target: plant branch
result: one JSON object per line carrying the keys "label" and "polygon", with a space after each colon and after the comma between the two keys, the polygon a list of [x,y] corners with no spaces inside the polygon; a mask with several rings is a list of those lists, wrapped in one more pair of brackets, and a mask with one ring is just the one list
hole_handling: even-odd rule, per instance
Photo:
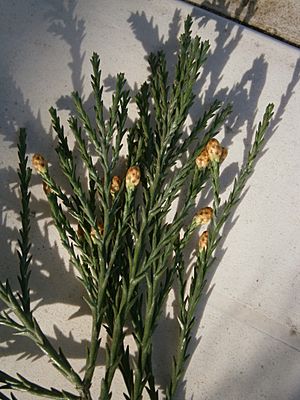
{"label": "plant branch", "polygon": [[[195,311],[200,298],[205,281],[206,272],[211,264],[212,259],[212,255],[220,239],[219,232],[228,218],[233,208],[238,202],[245,185],[253,170],[255,160],[263,145],[266,131],[270,123],[273,114],[274,104],[269,104],[266,109],[262,120],[259,124],[256,132],[254,142],[248,154],[247,160],[235,181],[231,192],[228,199],[223,206],[216,218],[215,224],[209,234],[208,246],[206,251],[199,251],[197,262],[194,268],[194,271],[188,295],[184,294],[187,284],[187,280],[181,276],[180,282],[181,297],[180,310],[178,318],[179,326],[179,338],[176,356],[174,358],[172,368],[172,373],[170,383],[166,395],[167,400],[172,399],[184,372],[184,365],[188,357],[188,346],[191,339],[191,333],[195,319]],[[215,204],[219,203],[217,184],[215,187]]]}
{"label": "plant branch", "polygon": [[52,399],[73,400],[80,400],[80,397],[69,392],[64,390],[60,391],[54,388],[47,389],[30,381],[22,376],[23,375],[18,374],[19,380],[7,374],[0,370],[0,381],[2,384],[1,388],[4,389],[23,391],[27,392],[40,397],[44,397]]}

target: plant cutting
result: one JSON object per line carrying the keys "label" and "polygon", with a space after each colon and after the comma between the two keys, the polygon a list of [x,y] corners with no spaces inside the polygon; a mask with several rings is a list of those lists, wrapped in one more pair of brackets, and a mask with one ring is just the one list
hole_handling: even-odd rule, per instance
{"label": "plant cutting", "polygon": [[[20,129],[18,150],[21,197],[21,224],[18,253],[20,290],[14,292],[9,281],[0,284],[0,298],[7,308],[0,315],[0,323],[29,338],[44,352],[54,366],[75,388],[72,393],[61,388],[46,388],[18,374],[14,377],[0,370],[1,399],[16,399],[15,391],[25,391],[37,396],[58,399],[74,399],[91,400],[95,392],[100,400],[113,399],[113,380],[117,369],[121,373],[124,383],[124,398],[128,400],[149,399],[174,399],[184,373],[198,303],[222,233],[222,228],[239,200],[248,178],[253,171],[255,160],[263,146],[265,134],[273,114],[273,104],[269,104],[257,129],[247,159],[235,179],[228,198],[223,199],[220,193],[220,172],[228,151],[216,137],[232,110],[231,105],[224,105],[217,99],[201,114],[186,135],[186,121],[196,96],[193,89],[209,50],[209,43],[191,34],[192,18],[188,15],[180,40],[173,82],[169,80],[165,55],[162,51],[149,55],[150,77],[142,84],[134,100],[139,116],[128,129],[128,105],[131,99],[123,73],[117,76],[115,94],[105,120],[102,96],[100,58],[95,52],[91,58],[92,72],[91,82],[94,98],[93,115],[87,112],[78,93],[72,93],[77,115],[69,117],[68,123],[75,140],[75,146],[70,144],[59,116],[54,108],[50,108],[53,129],[57,135],[57,157],[61,172],[67,177],[68,187],[61,187],[43,155],[35,154],[32,158],[33,169],[39,174],[53,221],[85,292],[83,299],[88,305],[92,321],[83,374],[75,371],[61,348],[55,348],[42,330],[31,307],[30,290],[31,256],[30,249],[30,180],[32,171],[28,164],[25,129]],[[153,335],[172,289],[177,290],[178,312],[178,342],[173,358],[168,386],[158,390],[153,362]],[[105,372],[100,382],[93,380],[101,341],[105,342],[105,358],[99,361],[105,365]],[[185,250],[196,234],[200,238],[192,266],[187,265]],[[204,187],[210,189],[213,195],[212,204],[203,204],[196,210],[197,199]],[[126,166],[120,176],[115,173],[120,167],[124,143],[127,143]],[[75,152],[79,152],[86,174],[79,174]],[[126,343],[126,335],[131,335],[135,344],[134,349]],[[183,205],[172,213],[179,195]]]}

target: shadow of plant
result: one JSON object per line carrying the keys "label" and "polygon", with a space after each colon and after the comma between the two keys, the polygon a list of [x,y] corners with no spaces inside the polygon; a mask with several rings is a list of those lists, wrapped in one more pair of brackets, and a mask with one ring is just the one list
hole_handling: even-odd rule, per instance
{"label": "shadow of plant", "polygon": [[[239,20],[246,24],[250,22],[251,19],[254,15],[257,9],[257,0],[240,0],[239,4],[233,5],[235,4],[231,4],[230,0],[229,1],[219,0],[206,0],[201,3],[201,7],[208,10],[213,10],[217,12],[226,16],[234,16],[234,18]],[[230,4],[232,11],[234,8],[234,12],[229,13]]]}

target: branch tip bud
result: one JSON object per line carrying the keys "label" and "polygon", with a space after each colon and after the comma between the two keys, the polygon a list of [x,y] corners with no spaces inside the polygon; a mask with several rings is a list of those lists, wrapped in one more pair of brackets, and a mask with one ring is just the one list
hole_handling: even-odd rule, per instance
{"label": "branch tip bud", "polygon": [[195,226],[199,226],[204,224],[208,224],[212,218],[213,214],[213,209],[210,207],[205,207],[201,209],[200,209],[194,217],[193,222],[193,223]]}
{"label": "branch tip bud", "polygon": [[138,166],[133,166],[129,168],[126,175],[126,188],[129,190],[133,190],[139,185],[141,176],[140,169]]}
{"label": "branch tip bud", "polygon": [[119,192],[121,184],[121,180],[119,176],[113,176],[110,188],[110,193],[113,197],[117,192]]}
{"label": "branch tip bud", "polygon": [[202,251],[206,251],[208,246],[208,242],[209,236],[208,231],[205,231],[200,235],[199,240],[199,248],[200,252]]}
{"label": "branch tip bud", "polygon": [[220,162],[222,155],[223,149],[218,140],[216,139],[212,139],[210,140],[209,140],[206,146],[206,148],[208,155],[210,161]]}
{"label": "branch tip bud", "polygon": [[52,189],[51,188],[47,183],[43,181],[43,189],[44,193],[48,196],[52,193]]}
{"label": "branch tip bud", "polygon": [[196,164],[199,170],[202,169],[204,169],[208,167],[209,163],[210,159],[209,161],[208,153],[206,149],[205,149],[201,151],[201,152],[196,159]]}
{"label": "branch tip bud", "polygon": [[32,164],[35,170],[39,173],[45,173],[47,169],[47,162],[44,157],[40,154],[37,153],[33,155],[32,160]]}

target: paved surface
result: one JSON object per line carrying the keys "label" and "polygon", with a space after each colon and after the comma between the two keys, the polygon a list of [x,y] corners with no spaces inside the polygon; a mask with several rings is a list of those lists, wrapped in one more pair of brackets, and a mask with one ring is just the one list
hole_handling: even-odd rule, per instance
{"label": "paved surface", "polygon": [[190,0],[190,2],[205,8],[219,13],[223,15],[240,21],[248,25],[275,36],[295,45],[300,46],[300,0],[212,0]]}
{"label": "paved surface", "polygon": [[[300,50],[181,1],[97,0],[68,2],[42,0],[24,2],[16,1],[2,2],[0,56],[0,166],[2,227],[0,236],[1,260],[0,275],[2,279],[13,276],[16,266],[12,254],[19,225],[18,216],[19,205],[15,171],[17,164],[16,129],[25,125],[28,130],[29,153],[42,152],[50,159],[52,174],[58,174],[48,108],[57,104],[63,121],[68,117],[70,104],[68,95],[74,88],[85,94],[85,104],[91,107],[89,78],[91,71],[89,59],[94,50],[101,54],[105,92],[105,102],[109,102],[116,72],[124,71],[130,87],[134,88],[145,80],[148,73],[145,58],[149,52],[164,48],[172,65],[176,48],[176,36],[181,32],[183,19],[189,12],[195,17],[194,30],[211,42],[211,55],[203,69],[197,89],[197,107],[193,108],[191,121],[214,97],[233,102],[234,113],[220,134],[223,143],[231,148],[222,168],[223,199],[250,144],[255,128],[268,102],[274,101],[276,109],[265,150],[249,183],[247,193],[225,228],[225,236],[217,255],[216,271],[208,281],[209,293],[199,306],[195,332],[197,339],[192,342],[191,357],[185,377],[186,385],[181,387],[176,400],[259,400],[299,400],[300,330],[300,222],[299,211],[300,177],[300,146],[299,123],[300,95]],[[32,296],[37,307],[35,315],[55,346],[61,345],[76,370],[83,368],[83,358],[89,334],[90,319],[81,301],[82,293],[55,231],[48,218],[49,210],[38,177],[34,176],[32,183],[32,221],[33,247]],[[71,389],[28,340],[12,336],[10,330],[0,327],[0,346],[1,368],[12,374],[18,372],[42,385]],[[159,376],[158,383],[165,383],[168,377],[168,363],[174,350],[176,332],[171,299],[155,339],[155,369]],[[121,400],[123,387],[120,376],[115,376],[113,400]],[[25,394],[17,394],[18,400],[33,399]],[[100,380],[103,369],[100,364],[95,373]],[[100,356],[101,365],[104,355],[104,341]]]}

